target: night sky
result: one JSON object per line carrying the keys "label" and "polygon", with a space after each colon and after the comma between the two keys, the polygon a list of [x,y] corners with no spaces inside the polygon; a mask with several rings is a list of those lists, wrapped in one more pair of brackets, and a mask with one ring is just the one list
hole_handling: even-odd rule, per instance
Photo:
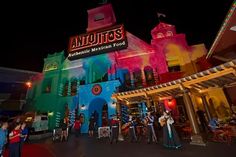
{"label": "night sky", "polygon": [[[69,36],[85,33],[87,26],[87,9],[90,9],[100,5],[98,0],[77,0],[76,4],[68,1],[63,3],[58,1],[55,3],[37,3],[36,1],[32,1],[32,3],[27,2],[27,4],[12,2],[9,4],[0,5],[6,10],[1,10],[1,48],[0,66],[5,67],[22,69],[42,72],[43,64],[43,59],[50,53],[58,52],[67,49]],[[153,0],[108,0],[113,6],[118,24],[124,24],[127,31],[128,31],[140,38],[149,43],[151,38],[150,32],[153,27],[158,24],[157,11],[165,14],[167,18],[160,18],[161,21],[175,25],[178,33],[185,33],[189,44],[194,44],[205,43],[207,49],[209,49],[233,1],[233,0]]]}

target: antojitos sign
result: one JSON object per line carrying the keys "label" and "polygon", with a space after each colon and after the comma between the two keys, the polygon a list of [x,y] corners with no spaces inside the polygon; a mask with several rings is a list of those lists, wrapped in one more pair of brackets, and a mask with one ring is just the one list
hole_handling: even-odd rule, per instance
{"label": "antojitos sign", "polygon": [[69,53],[68,59],[72,60],[90,56],[92,55],[96,55],[113,51],[122,49],[127,48],[128,44],[127,42],[125,30],[123,25],[116,25],[116,26],[105,29],[92,32],[76,36],[70,38],[68,51]]}

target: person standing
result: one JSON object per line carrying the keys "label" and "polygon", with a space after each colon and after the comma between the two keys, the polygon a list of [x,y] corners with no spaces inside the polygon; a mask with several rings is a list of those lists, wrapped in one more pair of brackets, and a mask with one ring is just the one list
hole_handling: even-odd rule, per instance
{"label": "person standing", "polygon": [[68,124],[66,118],[64,118],[62,123],[61,126],[62,131],[61,136],[61,141],[62,143],[64,137],[65,141],[67,141],[68,135]]}
{"label": "person standing", "polygon": [[21,127],[20,123],[16,123],[14,128],[9,134],[9,157],[20,157],[20,149],[19,145],[20,141],[20,135],[21,131],[20,127]]}
{"label": "person standing", "polygon": [[114,140],[117,144],[118,140],[119,130],[119,119],[115,116],[113,116],[110,122],[111,126],[111,131],[110,144],[114,143],[113,142]]}
{"label": "person standing", "polygon": [[3,157],[4,148],[6,143],[7,143],[7,134],[8,122],[4,122],[6,121],[2,122],[1,121],[0,127],[1,125],[0,132],[0,157]]}
{"label": "person standing", "polygon": [[147,122],[147,129],[148,143],[149,145],[153,140],[156,144],[157,142],[157,138],[155,134],[155,131],[153,126],[154,122],[154,116],[151,115],[151,112],[148,112],[146,117],[145,118]]}
{"label": "person standing", "polygon": [[136,129],[136,123],[133,117],[132,116],[131,114],[129,117],[129,122],[128,120],[129,126],[129,130],[130,142],[134,142],[132,141],[137,142]]}
{"label": "person standing", "polygon": [[24,122],[22,123],[21,124],[21,130],[20,141],[20,145],[19,143],[20,147],[19,145],[20,149],[20,156],[22,156],[22,151],[23,145],[26,140],[28,136],[28,128],[26,127],[26,123]]}
{"label": "person standing", "polygon": [[95,122],[94,115],[91,115],[91,116],[89,120],[89,137],[93,137],[94,132],[95,128]]}
{"label": "person standing", "polygon": [[95,110],[93,114],[94,116],[95,126],[94,130],[97,131],[98,129],[98,123],[99,115],[97,111]]}
{"label": "person standing", "polygon": [[166,111],[164,111],[162,116],[159,118],[159,122],[163,128],[163,145],[168,148],[172,148],[177,149],[181,147],[181,145],[179,137],[177,134],[177,133],[173,125],[172,125],[174,122],[173,118],[171,117],[170,112]]}
{"label": "person standing", "polygon": [[202,110],[198,107],[198,109],[196,113],[197,113],[199,120],[201,125],[202,131],[207,131],[208,129],[207,130],[208,126],[207,128],[208,125],[206,120],[204,111]]}
{"label": "person standing", "polygon": [[80,128],[81,130],[81,122],[79,118],[76,118],[75,122],[74,123],[73,127],[75,131],[75,136],[78,137],[79,137],[80,133],[81,133]]}

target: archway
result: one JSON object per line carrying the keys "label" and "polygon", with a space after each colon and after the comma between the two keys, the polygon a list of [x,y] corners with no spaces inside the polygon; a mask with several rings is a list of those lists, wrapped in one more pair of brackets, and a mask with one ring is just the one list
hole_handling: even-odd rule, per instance
{"label": "archway", "polygon": [[96,98],[94,99],[90,102],[88,112],[89,110],[89,119],[91,115],[96,111],[98,113],[97,116],[98,118],[97,119],[98,127],[102,126],[102,116],[103,106],[108,103],[102,98]]}

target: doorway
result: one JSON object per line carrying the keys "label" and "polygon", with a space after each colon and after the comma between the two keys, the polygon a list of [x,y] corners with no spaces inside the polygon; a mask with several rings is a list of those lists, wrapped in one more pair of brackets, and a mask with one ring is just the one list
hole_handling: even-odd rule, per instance
{"label": "doorway", "polygon": [[104,99],[100,98],[96,98],[92,100],[89,106],[89,115],[88,115],[90,119],[91,115],[94,115],[95,119],[95,120],[97,123],[97,127],[101,127],[102,125],[102,116],[104,105],[107,105],[107,103]]}

